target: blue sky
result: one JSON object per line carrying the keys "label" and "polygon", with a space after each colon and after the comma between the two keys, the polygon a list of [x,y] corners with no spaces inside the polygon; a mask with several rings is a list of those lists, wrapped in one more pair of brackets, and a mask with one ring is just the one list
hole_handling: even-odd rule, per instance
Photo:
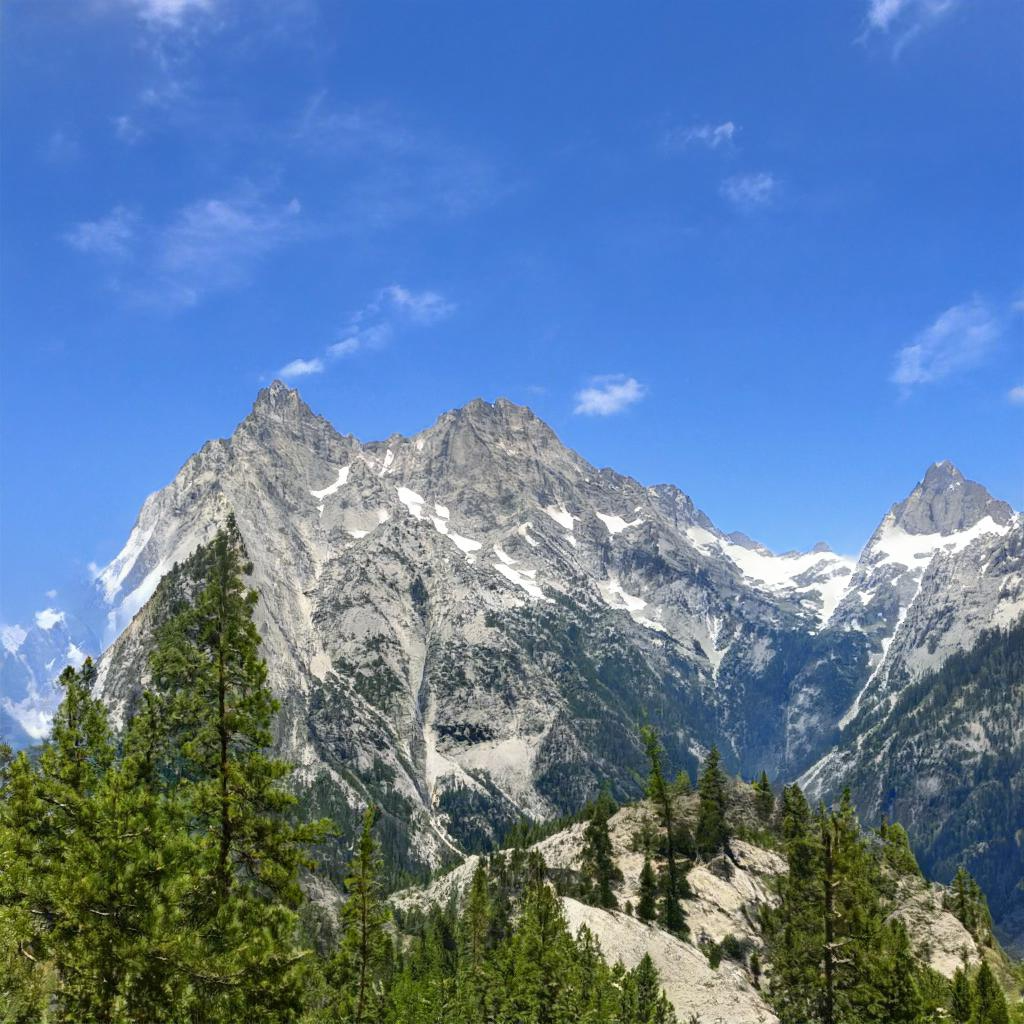
{"label": "blue sky", "polygon": [[826,539],[838,550],[855,553],[887,507],[942,457],[1021,508],[1023,403],[1022,114],[1024,5],[1015,0],[870,0],[786,2],[523,3],[257,0],[13,0],[4,8],[3,91],[0,621],[27,621],[62,581],[119,551],[145,495],[164,484],[207,438],[229,434],[261,386],[283,373],[340,430],[368,439],[417,430],[477,395],[526,402],[590,460],[653,482],[676,482],[725,529],[742,529],[780,551]]}

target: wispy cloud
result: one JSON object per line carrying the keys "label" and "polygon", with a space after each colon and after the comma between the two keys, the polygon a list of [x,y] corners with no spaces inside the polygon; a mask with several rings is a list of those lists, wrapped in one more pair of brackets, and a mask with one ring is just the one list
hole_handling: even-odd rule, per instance
{"label": "wispy cloud", "polygon": [[124,206],[117,206],[104,219],[76,224],[64,237],[67,243],[78,251],[121,263],[120,272],[109,284],[129,301],[171,309],[193,306],[209,293],[245,284],[258,261],[299,234],[301,206],[295,197],[287,202],[272,202],[259,190],[247,185],[231,195],[199,199],[182,207],[163,225],[148,225]]}
{"label": "wispy cloud", "polygon": [[575,414],[586,415],[608,416],[622,411],[642,399],[646,393],[646,387],[633,378],[621,374],[596,376],[590,379],[587,386],[578,392],[576,396]]}
{"label": "wispy cloud", "polygon": [[697,145],[704,146],[712,150],[731,145],[738,128],[732,121],[726,121],[716,125],[709,123],[693,125],[686,127],[672,127],[663,134],[661,141],[662,148],[669,152],[677,152]]}
{"label": "wispy cloud", "polygon": [[987,355],[1000,335],[999,320],[980,299],[974,298],[968,302],[951,307],[939,315],[934,322],[917,336],[912,343],[901,348],[897,354],[896,365],[890,380],[906,389],[940,380],[977,364]]}
{"label": "wispy cloud", "polygon": [[279,371],[281,376],[294,377],[324,372],[329,362],[353,356],[360,352],[378,350],[387,346],[397,331],[404,325],[423,327],[433,326],[452,315],[458,307],[438,292],[430,290],[415,291],[398,284],[392,284],[378,290],[369,303],[349,315],[345,324],[338,333],[339,338],[325,349],[323,356],[312,359],[295,359]]}
{"label": "wispy cloud", "polygon": [[774,198],[778,188],[778,180],[769,172],[758,172],[731,176],[725,179],[720,186],[720,194],[740,210],[750,210],[770,204]]}
{"label": "wispy cloud", "polygon": [[127,256],[134,241],[136,220],[135,215],[125,207],[118,205],[108,215],[95,221],[81,221],[64,234],[64,240],[72,247],[81,252],[108,258],[118,259]]}
{"label": "wispy cloud", "polygon": [[951,12],[958,4],[960,0],[868,0],[866,16],[866,26],[860,37],[861,42],[873,35],[885,36],[892,41],[894,57],[900,52],[913,38]]}
{"label": "wispy cloud", "polygon": [[381,291],[380,301],[391,305],[397,311],[416,323],[427,325],[433,324],[450,316],[455,311],[455,304],[448,301],[436,292],[430,291],[413,292],[399,285],[395,284],[387,287]]}
{"label": "wispy cloud", "polygon": [[1024,385],[1018,385],[1010,389],[1007,396],[1009,401],[1013,404],[1024,405]]}
{"label": "wispy cloud", "polygon": [[130,115],[122,115],[113,118],[114,133],[117,139],[127,145],[133,145],[139,141],[143,136],[143,130]]}
{"label": "wispy cloud", "polygon": [[212,12],[216,6],[216,0],[119,0],[118,5],[133,10],[143,22],[154,27],[165,28],[179,28],[186,19],[191,16]]}
{"label": "wispy cloud", "polygon": [[299,358],[291,361],[278,371],[278,375],[284,379],[290,379],[323,373],[326,366],[321,358],[315,358],[307,360]]}

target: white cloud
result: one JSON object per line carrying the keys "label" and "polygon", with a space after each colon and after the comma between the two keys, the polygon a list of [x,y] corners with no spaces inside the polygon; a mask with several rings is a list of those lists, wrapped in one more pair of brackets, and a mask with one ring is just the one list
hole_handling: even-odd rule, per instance
{"label": "white cloud", "polygon": [[998,321],[983,302],[975,298],[970,301],[947,309],[909,345],[903,347],[897,354],[897,365],[890,378],[893,382],[909,388],[915,385],[934,382],[975,365],[983,359],[999,336],[1000,330]]}
{"label": "white cloud", "polygon": [[584,415],[594,415],[605,416],[615,414],[642,399],[646,393],[646,388],[634,378],[617,374],[594,377],[588,382],[588,386],[577,393],[574,413]]}
{"label": "white cloud", "polygon": [[380,349],[386,346],[393,334],[393,329],[390,323],[384,322],[361,326],[356,322],[352,322],[343,330],[341,339],[328,347],[327,352],[331,358],[341,358],[352,355],[359,351]]}
{"label": "white cloud", "polygon": [[118,205],[106,217],[93,221],[80,222],[64,235],[64,240],[71,246],[81,252],[111,258],[121,258],[127,256],[134,240],[135,234],[136,217],[126,207]]}
{"label": "white cloud", "polygon": [[723,181],[720,188],[721,195],[740,209],[751,209],[769,204],[772,200],[778,187],[778,182],[771,173],[759,172],[732,176]]}
{"label": "white cloud", "polygon": [[872,34],[889,37],[893,42],[893,53],[896,57],[900,52],[914,37],[952,11],[958,4],[960,0],[868,0],[865,29],[860,38],[861,42]]}
{"label": "white cloud", "polygon": [[676,151],[695,145],[703,145],[711,149],[715,149],[730,145],[738,128],[732,121],[726,121],[718,125],[706,124],[695,125],[684,128],[678,127],[669,129],[662,137],[662,147],[668,150]]}
{"label": "white cloud", "polygon": [[37,627],[43,630],[49,630],[59,623],[64,622],[64,612],[55,610],[51,607],[35,613],[35,622]]}
{"label": "white cloud", "polygon": [[57,597],[57,589],[50,589],[45,592],[45,595],[48,599],[53,600]]}
{"label": "white cloud", "polygon": [[215,6],[214,0],[124,0],[135,11],[141,19],[151,25],[158,27],[178,27],[189,15],[210,12]]}
{"label": "white cloud", "polygon": [[319,358],[308,359],[296,359],[288,363],[278,371],[280,377],[286,379],[323,373],[325,367],[323,361]]}
{"label": "white cloud", "polygon": [[5,624],[0,626],[0,643],[7,652],[14,655],[19,650],[27,635],[27,631],[21,626],[17,624]]}
{"label": "white cloud", "polygon": [[1008,393],[1008,398],[1011,403],[1024,405],[1024,385],[1019,385],[1010,389]]}
{"label": "white cloud", "polygon": [[325,349],[324,357],[310,360],[296,359],[278,372],[283,376],[298,376],[323,372],[326,368],[326,361],[347,358],[360,352],[378,350],[386,347],[402,322],[421,327],[434,325],[454,313],[457,306],[435,291],[425,290],[417,292],[398,284],[392,284],[380,289],[369,303],[350,315],[346,324],[339,332],[339,338]]}
{"label": "white cloud", "polygon": [[394,283],[382,290],[381,298],[415,323],[431,325],[449,317],[455,310],[455,304],[447,301],[438,293],[431,291],[414,292]]}

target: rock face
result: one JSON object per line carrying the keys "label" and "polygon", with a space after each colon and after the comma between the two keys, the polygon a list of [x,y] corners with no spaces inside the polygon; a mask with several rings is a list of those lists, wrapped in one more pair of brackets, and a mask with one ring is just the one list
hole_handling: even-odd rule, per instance
{"label": "rock face", "polygon": [[607,779],[621,798],[636,793],[637,724],[644,717],[658,727],[674,764],[690,769],[714,742],[731,770],[789,780],[803,773],[815,794],[832,794],[854,756],[852,741],[897,694],[994,623],[1008,623],[1022,611],[1022,518],[943,462],[887,514],[856,562],[817,544],[810,552],[776,555],[741,533],[724,534],[676,486],[649,486],[584,461],[527,409],[503,400],[470,402],[415,436],[368,443],[338,433],[283,384],[267,387],[230,438],[207,443],[166,487],[147,499],[123,551],[97,575],[95,596],[105,611],[108,648],[100,664],[99,690],[122,722],[145,679],[159,584],[233,513],[249,552],[270,679],[282,707],[276,726],[279,751],[298,765],[297,781],[312,804],[342,820],[371,798],[382,807],[395,865],[420,870],[488,842],[517,819],[574,810]]}

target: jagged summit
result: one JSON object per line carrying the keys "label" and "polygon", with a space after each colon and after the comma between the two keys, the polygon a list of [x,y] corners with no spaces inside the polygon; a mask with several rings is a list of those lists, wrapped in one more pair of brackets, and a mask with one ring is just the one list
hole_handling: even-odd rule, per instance
{"label": "jagged summit", "polygon": [[930,466],[924,477],[907,498],[892,507],[893,521],[909,534],[938,534],[945,536],[973,527],[988,516],[999,526],[1006,526],[1013,517],[1013,509],[1006,502],[996,499],[980,484],[967,479],[951,461],[939,461]]}

